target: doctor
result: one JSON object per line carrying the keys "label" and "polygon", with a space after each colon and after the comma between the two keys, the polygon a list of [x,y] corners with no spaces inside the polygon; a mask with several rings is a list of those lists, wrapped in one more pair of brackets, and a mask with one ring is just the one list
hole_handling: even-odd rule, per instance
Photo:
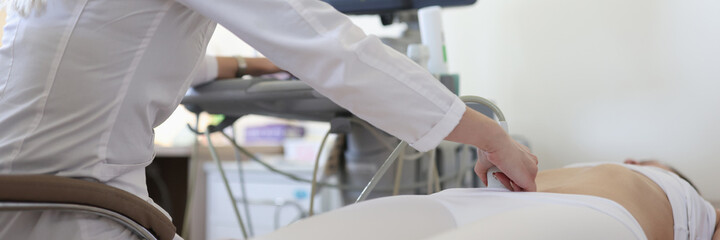
{"label": "doctor", "polygon": [[195,74],[195,78],[192,83],[191,87],[197,86],[214,80],[235,79],[246,75],[256,77],[260,76],[285,72],[269,60],[270,59],[259,57],[249,57],[235,56],[231,57],[223,56],[205,56],[203,61],[199,64],[198,69]]}
{"label": "doctor", "polygon": [[[49,0],[6,0],[8,16],[0,52],[0,174],[49,174],[97,181],[128,191],[150,202],[145,183],[145,168],[153,159],[153,128],[163,122],[175,109],[192,81],[216,24],[220,23],[282,68],[289,71],[340,105],[374,125],[406,141],[421,152],[433,149],[442,139],[476,145],[482,153],[475,170],[484,179],[486,170],[494,164],[507,174],[515,191],[534,191],[537,168],[537,158],[511,139],[494,121],[470,109],[422,68],[399,53],[385,46],[375,37],[366,35],[343,15],[324,2],[312,0]],[[128,239],[130,233],[114,223],[80,214],[43,212],[6,214],[0,215],[0,239]]]}

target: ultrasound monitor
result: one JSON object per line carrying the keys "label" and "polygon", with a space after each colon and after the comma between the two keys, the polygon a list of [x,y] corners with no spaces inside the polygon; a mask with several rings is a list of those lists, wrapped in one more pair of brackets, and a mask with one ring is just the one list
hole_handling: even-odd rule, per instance
{"label": "ultrasound monitor", "polygon": [[456,6],[461,6],[474,4],[477,0],[322,0],[330,4],[338,10],[347,14],[381,14],[390,13],[401,10],[416,9],[435,5],[443,7]]}

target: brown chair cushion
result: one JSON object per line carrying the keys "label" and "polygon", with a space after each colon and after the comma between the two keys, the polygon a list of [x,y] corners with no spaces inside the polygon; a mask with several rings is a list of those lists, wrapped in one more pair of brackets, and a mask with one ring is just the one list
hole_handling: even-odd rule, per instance
{"label": "brown chair cushion", "polygon": [[151,231],[159,240],[173,239],[176,230],[170,219],[152,205],[138,197],[125,191],[100,183],[50,175],[0,175],[0,201],[62,203],[67,203],[93,206],[113,211],[124,215]]}

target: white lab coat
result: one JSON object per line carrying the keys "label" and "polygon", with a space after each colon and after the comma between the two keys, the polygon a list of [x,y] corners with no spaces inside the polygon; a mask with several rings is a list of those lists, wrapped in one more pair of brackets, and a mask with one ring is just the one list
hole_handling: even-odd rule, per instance
{"label": "white lab coat", "polygon": [[[419,150],[428,150],[436,146],[457,124],[465,109],[463,103],[422,68],[395,51],[383,45],[376,37],[367,36],[344,16],[325,3],[314,0],[51,0],[43,13],[35,12],[24,18],[9,10],[0,52],[0,174],[53,174],[61,176],[90,178],[123,189],[148,200],[143,168],[153,159],[153,128],[163,122],[173,111],[192,82],[216,24],[220,23],[269,58],[281,68],[288,70],[337,103],[376,126],[406,141]],[[25,228],[52,232],[52,225],[25,226]],[[0,217],[0,225],[11,229],[12,220]]]}

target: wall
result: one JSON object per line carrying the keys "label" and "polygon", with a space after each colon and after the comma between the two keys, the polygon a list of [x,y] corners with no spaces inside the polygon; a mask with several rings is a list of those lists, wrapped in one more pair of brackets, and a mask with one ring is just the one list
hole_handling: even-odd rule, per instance
{"label": "wall", "polygon": [[529,137],[543,169],[558,167],[572,162],[593,161],[621,161],[626,158],[656,158],[670,163],[689,176],[709,199],[720,200],[720,189],[716,188],[720,137],[720,112],[716,110],[720,100],[720,77],[720,18],[716,17],[720,3],[715,1],[621,0],[591,1],[553,0],[524,1],[516,0],[484,0],[471,7],[445,10],[444,17],[451,71],[461,74],[462,93],[481,95],[495,100],[508,117],[511,132]]}

